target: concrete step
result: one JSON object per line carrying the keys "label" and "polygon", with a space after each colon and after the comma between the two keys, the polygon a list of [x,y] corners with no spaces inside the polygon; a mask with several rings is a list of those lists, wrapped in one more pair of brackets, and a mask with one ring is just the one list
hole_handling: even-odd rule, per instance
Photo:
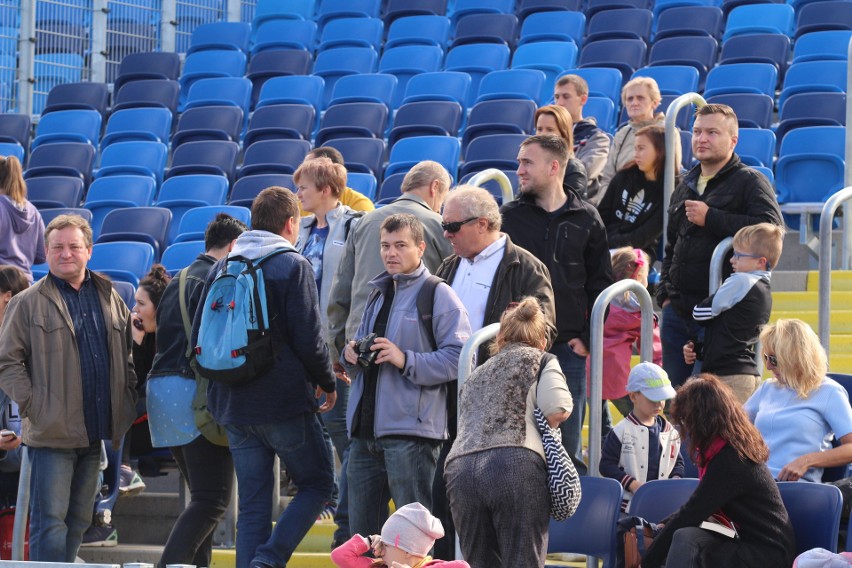
{"label": "concrete step", "polygon": [[119,499],[114,509],[112,517],[114,526],[118,531],[120,542],[141,545],[157,545],[162,546],[166,541],[173,525],[182,509],[177,493],[163,493],[147,490],[138,495]]}
{"label": "concrete step", "polygon": [[[805,292],[773,292],[773,310],[797,311],[800,310],[818,310],[818,291],[807,291]],[[852,310],[852,292],[840,291],[833,291],[831,294],[831,310]]]}
{"label": "concrete step", "polygon": [[[806,322],[816,331],[818,327],[818,314],[817,310],[782,310],[773,308],[770,318],[770,323],[780,319],[798,318]],[[841,310],[832,310],[830,320],[830,332],[833,334],[852,334],[852,310]]]}

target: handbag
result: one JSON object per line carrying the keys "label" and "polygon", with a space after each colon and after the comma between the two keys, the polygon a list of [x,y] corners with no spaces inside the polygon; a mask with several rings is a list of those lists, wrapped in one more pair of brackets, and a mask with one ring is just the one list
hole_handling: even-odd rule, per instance
{"label": "handbag", "polygon": [[[579,477],[575,467],[561,441],[561,431],[557,428],[551,428],[540,408],[536,406],[534,410],[534,417],[543,445],[548,474],[548,482],[551,501],[550,516],[557,521],[564,520],[575,513],[581,500],[581,489]],[[545,352],[542,357],[536,383],[536,389],[542,372],[548,361],[555,357],[551,354]]]}
{"label": "handbag", "polygon": [[654,538],[662,530],[662,525],[651,523],[640,517],[633,516],[620,519],[617,523],[617,539],[618,545],[616,567],[621,568],[638,568],[644,555],[653,542]]}

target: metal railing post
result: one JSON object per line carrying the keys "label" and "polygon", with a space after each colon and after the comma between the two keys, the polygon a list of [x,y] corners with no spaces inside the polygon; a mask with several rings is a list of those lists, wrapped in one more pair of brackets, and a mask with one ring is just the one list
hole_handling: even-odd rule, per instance
{"label": "metal railing post", "polygon": [[675,161],[676,154],[675,149],[675,144],[679,144],[679,138],[675,138],[676,126],[676,118],[681,108],[692,103],[700,108],[706,104],[704,98],[696,93],[687,93],[675,99],[667,109],[665,119],[665,131],[666,157],[664,177],[663,222],[662,245],[663,257],[665,253],[668,221],[668,206],[675,188],[676,171],[679,166]]}
{"label": "metal railing post", "polygon": [[20,28],[18,45],[17,94],[17,99],[18,112],[24,114],[32,114],[33,108],[33,97],[35,82],[34,74],[35,48],[36,35],[35,30],[35,2],[22,2],[20,6]]}
{"label": "metal railing post", "polygon": [[[830,316],[831,294],[831,275],[832,265],[831,258],[833,218],[838,208],[852,198],[852,186],[847,186],[834,194],[826,201],[823,207],[820,218],[819,247],[819,297],[818,320],[818,332],[822,344],[828,356],[830,348]],[[850,230],[848,217],[843,218],[843,227],[844,241],[848,237]]]}
{"label": "metal railing post", "polygon": [[28,523],[28,512],[30,497],[31,464],[28,453],[28,449],[24,446],[21,456],[21,460],[19,481],[14,523],[11,555],[11,559],[17,561],[24,561],[24,554],[26,531]]}
{"label": "metal railing post", "polygon": [[733,246],[733,237],[727,237],[718,243],[713,252],[710,261],[709,284],[709,292],[711,295],[715,293],[721,285],[723,280],[724,262],[726,256]]}
{"label": "metal railing post", "polygon": [[[844,270],[849,270],[852,266],[852,231],[849,230],[846,220],[852,215],[852,204],[845,201],[843,211],[844,216],[843,231],[843,247],[841,265]],[[848,127],[845,131],[845,159],[844,186],[848,187],[852,186],[852,133]],[[851,37],[847,49],[847,93],[852,92],[852,77],[849,70],[852,62],[849,58],[852,54],[852,39]],[[847,96],[846,107],[846,125],[852,124],[852,102]]]}
{"label": "metal railing post", "polygon": [[514,199],[514,195],[510,180],[503,171],[493,168],[489,168],[474,175],[467,183],[477,187],[488,181],[493,180],[497,181],[501,188],[503,199],[503,203],[507,203]]}

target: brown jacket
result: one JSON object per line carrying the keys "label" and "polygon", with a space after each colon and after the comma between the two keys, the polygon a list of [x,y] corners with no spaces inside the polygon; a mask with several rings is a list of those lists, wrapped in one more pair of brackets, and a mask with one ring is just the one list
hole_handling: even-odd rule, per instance
{"label": "brown jacket", "polygon": [[[78,350],[70,315],[58,289],[50,277],[45,277],[30,288],[15,296],[8,306],[0,331],[0,388],[18,403],[23,421],[23,442],[29,446],[70,449],[89,446],[84,419],[83,391]],[[90,273],[99,295],[108,335],[108,349],[110,358],[112,441],[116,447],[135,419],[136,378],[130,353],[131,341],[130,315],[128,309],[106,278]]]}

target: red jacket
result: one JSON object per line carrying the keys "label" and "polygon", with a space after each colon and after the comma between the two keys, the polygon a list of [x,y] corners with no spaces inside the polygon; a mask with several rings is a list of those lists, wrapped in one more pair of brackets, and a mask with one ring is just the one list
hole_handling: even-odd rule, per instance
{"label": "red jacket", "polygon": [[[348,541],[331,552],[331,558],[335,565],[340,568],[367,568],[373,566],[386,566],[383,564],[373,564],[377,560],[364,556],[370,549],[364,538],[359,535],[355,535]],[[459,560],[446,561],[438,560],[432,560],[422,565],[423,568],[437,566],[448,568],[471,568],[467,562]]]}

